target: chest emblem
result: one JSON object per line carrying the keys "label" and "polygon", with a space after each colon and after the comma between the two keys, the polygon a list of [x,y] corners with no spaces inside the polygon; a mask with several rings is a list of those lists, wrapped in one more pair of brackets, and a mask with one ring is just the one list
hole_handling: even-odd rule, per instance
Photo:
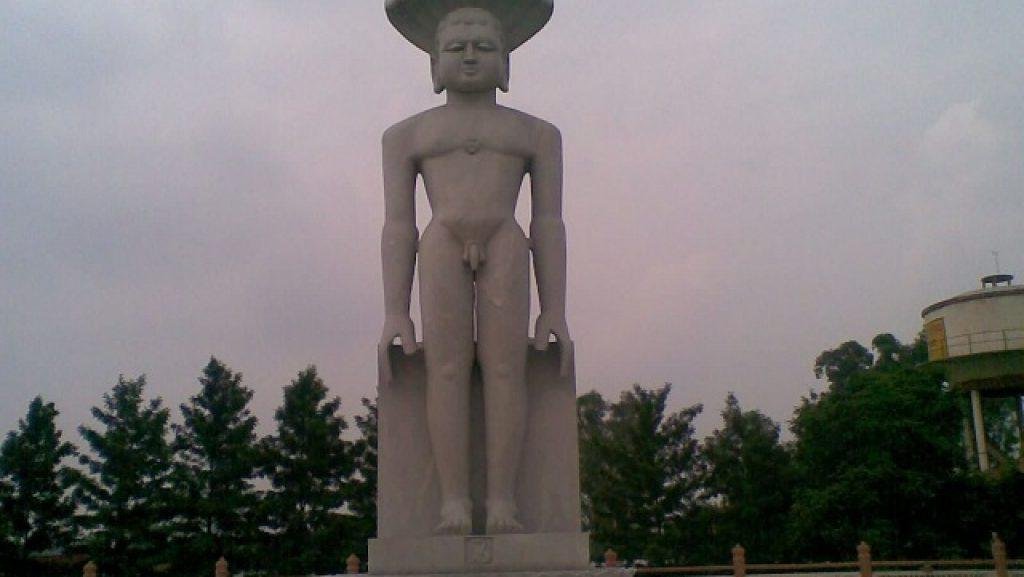
{"label": "chest emblem", "polygon": [[471,155],[475,155],[479,151],[481,147],[481,143],[479,139],[475,138],[470,138],[466,140],[464,145],[464,149],[467,153]]}

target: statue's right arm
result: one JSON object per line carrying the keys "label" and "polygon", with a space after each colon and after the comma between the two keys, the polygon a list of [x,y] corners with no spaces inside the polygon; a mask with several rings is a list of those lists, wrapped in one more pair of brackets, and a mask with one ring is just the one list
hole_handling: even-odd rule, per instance
{"label": "statue's right arm", "polygon": [[415,185],[417,174],[416,162],[410,149],[407,123],[401,123],[385,131],[382,142],[385,207],[385,219],[381,239],[382,271],[385,301],[385,323],[380,345],[384,348],[389,346],[395,337],[400,337],[405,353],[412,354],[417,349],[413,324],[410,315],[410,300],[415,264],[418,236],[416,225],[415,196]]}

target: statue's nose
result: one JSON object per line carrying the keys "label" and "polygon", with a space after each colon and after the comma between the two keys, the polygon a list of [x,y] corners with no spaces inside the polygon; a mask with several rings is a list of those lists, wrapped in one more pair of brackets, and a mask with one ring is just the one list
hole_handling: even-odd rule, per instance
{"label": "statue's nose", "polygon": [[463,63],[476,63],[477,60],[476,55],[476,50],[472,44],[468,44],[465,49],[463,57]]}

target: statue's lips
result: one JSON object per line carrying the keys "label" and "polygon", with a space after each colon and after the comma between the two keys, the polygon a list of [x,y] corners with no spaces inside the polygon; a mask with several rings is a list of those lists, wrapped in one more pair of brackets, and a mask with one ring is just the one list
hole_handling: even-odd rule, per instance
{"label": "statue's lips", "polygon": [[479,68],[475,67],[463,67],[461,70],[462,74],[468,76],[476,76],[479,72]]}

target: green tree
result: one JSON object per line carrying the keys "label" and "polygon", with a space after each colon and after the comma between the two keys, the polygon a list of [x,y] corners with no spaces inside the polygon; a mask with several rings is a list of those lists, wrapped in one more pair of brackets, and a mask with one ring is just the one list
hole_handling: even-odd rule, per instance
{"label": "green tree", "polygon": [[352,445],[357,474],[351,481],[350,488],[349,508],[354,516],[354,535],[356,542],[352,549],[362,559],[366,559],[367,539],[376,537],[377,507],[378,451],[378,412],[376,400],[372,401],[363,397],[362,402],[365,413],[355,417],[357,427],[360,432],[360,438]]}
{"label": "green tree", "polygon": [[892,368],[898,366],[906,368],[914,368],[928,361],[927,352],[927,342],[923,332],[918,334],[913,343],[906,345],[902,343],[891,333],[883,333],[875,336],[872,340],[871,346],[877,353],[873,367],[879,369]]}
{"label": "green tree", "polygon": [[[13,569],[17,556],[17,550],[14,539],[14,535],[12,521],[5,511],[0,508],[0,576],[5,576],[9,573],[1,567],[10,567]],[[8,481],[0,476],[0,507],[12,497],[13,489]]]}
{"label": "green tree", "polygon": [[742,543],[748,551],[748,562],[778,562],[785,556],[784,543],[778,537],[778,528],[785,526],[791,505],[793,476],[790,454],[780,441],[780,426],[757,410],[743,411],[735,394],[729,393],[722,413],[723,427],[704,440],[703,451],[708,469],[704,484],[713,498],[709,508],[713,530],[711,541],[717,554],[713,562],[723,562],[728,558],[730,549],[735,543]]}
{"label": "green tree", "polygon": [[269,526],[273,530],[275,547],[274,564],[284,574],[326,573],[342,569],[349,550],[339,546],[346,539],[344,523],[339,511],[345,503],[349,480],[355,468],[351,445],[341,437],[348,424],[338,413],[342,403],[338,397],[327,400],[328,389],[318,376],[315,366],[310,366],[284,389],[284,404],[275,412],[278,434],[265,439],[263,444],[267,457],[264,473],[273,486],[266,496]]}
{"label": "green tree", "polygon": [[[950,480],[963,463],[959,439],[960,414],[955,399],[944,390],[941,376],[896,362],[884,361],[870,369],[864,367],[864,347],[852,342],[841,346],[844,361],[836,363],[828,350],[821,356],[831,358],[827,366],[845,366],[826,392],[806,398],[796,412],[791,428],[796,438],[794,455],[797,474],[795,501],[790,525],[792,541],[798,557],[835,560],[851,556],[851,545],[862,540],[869,542],[878,558],[912,557],[923,558],[952,553],[947,548],[948,511],[942,505],[949,494]],[[883,358],[897,359],[887,349],[879,352]],[[885,348],[894,346],[884,335],[880,340]]]}
{"label": "green tree", "polygon": [[882,333],[877,335],[873,338],[871,343],[872,347],[878,354],[875,362],[875,366],[882,367],[899,364],[902,346],[896,337],[890,333]]}
{"label": "green tree", "polygon": [[233,567],[245,569],[256,562],[258,534],[258,495],[252,486],[259,460],[255,431],[257,420],[247,407],[254,393],[242,384],[242,375],[234,372],[216,358],[211,358],[199,380],[202,389],[185,404],[180,405],[184,423],[172,425],[175,435],[174,447],[176,456],[173,477],[177,513],[173,539],[176,562],[185,568],[204,573],[220,555],[230,559]]}
{"label": "green tree", "polygon": [[167,530],[164,520],[167,514],[171,452],[167,438],[169,410],[163,407],[161,398],[144,401],[145,375],[133,380],[121,376],[110,393],[104,394],[102,407],[92,407],[92,414],[102,428],[79,427],[79,431],[94,455],[81,455],[80,462],[87,466],[90,476],[79,472],[76,476],[75,499],[85,513],[80,517],[92,555],[103,568],[104,574],[130,576],[150,575],[153,567],[163,561]]}
{"label": "green tree", "polygon": [[683,520],[696,508],[702,494],[697,481],[699,467],[698,444],[693,438],[693,419],[702,411],[699,404],[666,416],[666,403],[671,387],[667,384],[660,389],[648,390],[637,385],[622,394],[618,402],[606,405],[597,393],[585,394],[578,403],[578,419],[581,424],[581,476],[588,527],[592,532],[592,555],[596,557],[607,547],[613,548],[625,559],[643,558],[659,564],[681,562],[680,554],[685,552]]}
{"label": "green tree", "polygon": [[814,373],[817,379],[826,378],[833,388],[843,388],[854,375],[867,370],[873,365],[874,357],[870,351],[855,341],[846,341],[836,348],[822,352],[816,359],[814,365]]}
{"label": "green tree", "polygon": [[30,556],[55,549],[66,547],[74,537],[74,530],[70,520],[75,509],[66,491],[70,468],[62,464],[65,459],[74,455],[76,451],[73,445],[61,440],[62,434],[55,422],[58,412],[53,403],[45,403],[38,395],[30,403],[26,417],[19,421],[18,429],[9,433],[0,447],[0,521],[0,533],[6,533],[5,545],[0,548],[0,552],[6,549],[6,564],[13,569],[13,574],[35,573]]}
{"label": "green tree", "polygon": [[[610,441],[605,423],[608,412],[608,403],[597,391],[591,391],[577,398],[577,418],[579,447],[581,503],[584,529],[591,533],[592,541],[596,550],[592,552],[595,558],[600,556],[602,544],[595,537],[595,526],[606,524],[602,516],[615,514],[599,504],[608,503],[615,488],[602,477],[602,469],[606,468],[605,459]],[[598,506],[595,511],[595,502]]]}

